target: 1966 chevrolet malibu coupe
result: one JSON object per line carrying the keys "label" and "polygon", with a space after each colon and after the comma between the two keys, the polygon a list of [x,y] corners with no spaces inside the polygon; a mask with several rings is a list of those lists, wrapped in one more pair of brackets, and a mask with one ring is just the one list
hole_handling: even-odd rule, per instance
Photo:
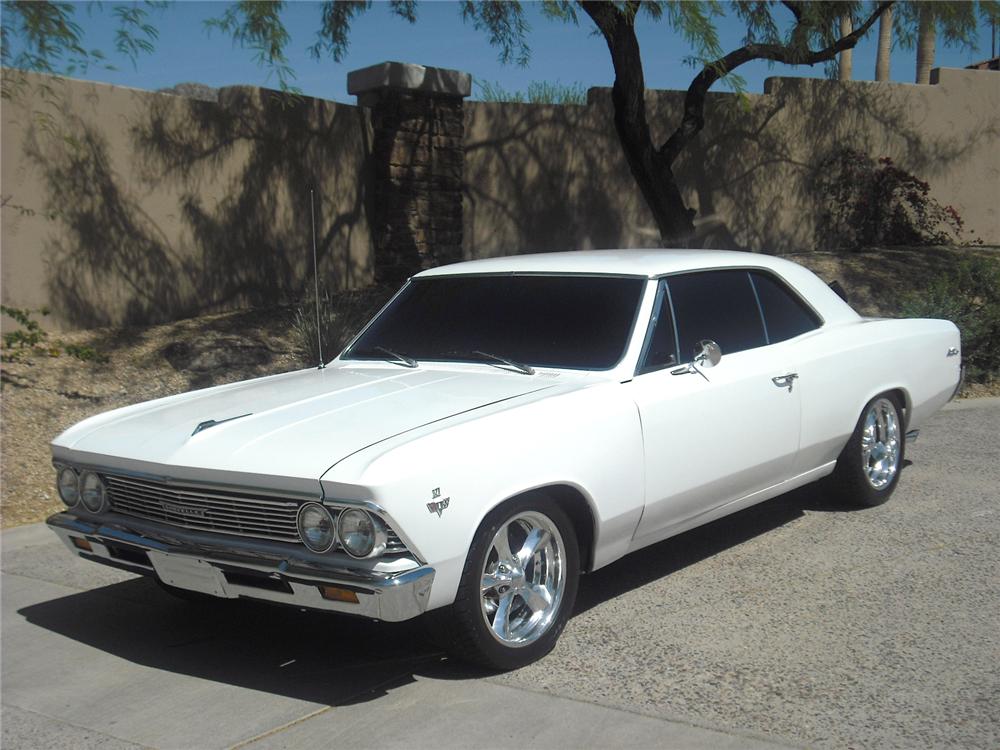
{"label": "1966 chevrolet malibu coupe", "polygon": [[153,576],[170,591],[228,598],[243,597],[395,621],[428,613],[447,629],[455,654],[497,668],[513,668],[541,657],[552,648],[572,612],[579,576],[641,548],[821,478],[846,502],[873,506],[887,500],[899,481],[906,438],[955,394],[961,377],[959,331],[947,320],[866,320],[810,271],[781,258],[733,252],[629,250],[537,254],[460,263],[416,274],[338,357],[325,366],[182,394],[105,413],[70,427],[51,443],[59,493],[68,508],[47,521],[73,552],[87,559]]}

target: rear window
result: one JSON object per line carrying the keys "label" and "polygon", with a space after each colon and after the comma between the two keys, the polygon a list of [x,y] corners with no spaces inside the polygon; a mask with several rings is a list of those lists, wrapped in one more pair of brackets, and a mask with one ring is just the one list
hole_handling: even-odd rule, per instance
{"label": "rear window", "polygon": [[624,357],[646,280],[628,277],[500,275],[496,276],[443,276],[412,280],[345,354],[345,359],[386,359],[385,349],[421,361],[485,361],[480,351],[531,366],[595,370],[612,368]]}
{"label": "rear window", "polygon": [[759,299],[765,323],[769,343],[775,343],[786,340],[818,328],[821,322],[817,315],[780,281],[767,273],[755,271],[750,274]]}

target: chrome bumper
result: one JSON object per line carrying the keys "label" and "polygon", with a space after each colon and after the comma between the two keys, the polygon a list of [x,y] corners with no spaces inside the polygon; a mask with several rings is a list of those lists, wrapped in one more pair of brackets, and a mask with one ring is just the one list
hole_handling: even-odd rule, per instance
{"label": "chrome bumper", "polygon": [[[434,569],[413,562],[408,570],[382,570],[346,567],[344,561],[312,553],[303,548],[290,549],[290,545],[259,540],[231,539],[212,534],[190,531],[120,516],[91,518],[64,511],[50,517],[46,523],[74,553],[83,558],[144,575],[155,576],[172,586],[224,598],[249,598],[388,621],[400,621],[416,617],[426,610],[434,575]],[[356,602],[323,598],[321,585],[353,593]]]}

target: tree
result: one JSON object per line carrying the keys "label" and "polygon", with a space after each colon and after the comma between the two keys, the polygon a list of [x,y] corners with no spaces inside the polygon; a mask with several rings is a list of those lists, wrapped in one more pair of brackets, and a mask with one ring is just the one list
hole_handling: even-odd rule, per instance
{"label": "tree", "polygon": [[933,6],[929,3],[925,3],[918,12],[919,18],[917,37],[916,73],[915,80],[916,84],[930,84],[930,71],[934,63],[936,40],[936,21]]}
{"label": "tree", "polygon": [[890,59],[892,44],[892,27],[893,11],[891,7],[886,9],[880,14],[876,66],[876,81],[882,81],[887,82],[891,80],[890,73]]}
{"label": "tree", "polygon": [[[853,49],[849,48],[840,52],[839,65],[839,80],[844,81],[852,80],[853,76]],[[844,37],[850,34],[853,30],[853,23],[850,15],[845,14],[839,18],[839,28],[840,36]]]}
{"label": "tree", "polygon": [[[616,131],[630,170],[654,218],[664,244],[687,244],[692,236],[694,211],[687,207],[673,167],[705,127],[705,103],[709,89],[723,78],[738,83],[737,69],[754,60],[809,66],[834,62],[839,54],[850,50],[896,2],[824,2],[743,0],[692,2],[657,0],[628,0],[624,2],[545,0],[542,7],[549,17],[578,25],[581,17],[590,20],[607,44],[615,74],[612,98]],[[654,143],[645,104],[644,69],[635,28],[640,19],[668,24],[696,48],[698,69],[686,91],[683,114],[663,143]],[[33,69],[47,70],[52,61],[86,52],[72,23],[73,4],[53,2],[4,2],[3,31],[4,64],[8,66],[8,38],[18,36],[30,54],[22,61]],[[251,50],[259,63],[275,72],[283,89],[293,90],[294,75],[283,52],[290,39],[280,17],[284,1],[260,2],[242,0],[230,5],[210,26]],[[485,33],[503,61],[525,64],[531,55],[527,40],[529,29],[521,2],[462,0],[458,5],[465,20]],[[976,25],[976,8],[984,19],[1000,17],[1000,0],[981,0],[977,2],[904,2],[893,20],[902,44],[913,46],[920,9],[929,6],[946,43],[970,44]],[[340,61],[348,48],[351,21],[372,6],[371,0],[320,3],[321,15],[312,55]],[[747,35],[742,45],[726,53],[720,47],[714,19],[730,12],[746,25]],[[134,55],[142,51],[149,32],[141,15],[137,21],[126,18],[121,44]],[[412,24],[417,19],[416,0],[391,0],[389,7],[398,16]],[[852,22],[848,33],[839,32],[841,19]],[[138,38],[139,46],[128,46]]]}
{"label": "tree", "polygon": [[978,2],[937,0],[931,1],[910,0],[897,3],[893,17],[893,30],[902,47],[908,49],[916,48],[916,83],[929,84],[939,36],[945,45],[973,50],[975,32],[980,21],[987,25],[1000,19],[1000,4],[994,0],[982,0]]}

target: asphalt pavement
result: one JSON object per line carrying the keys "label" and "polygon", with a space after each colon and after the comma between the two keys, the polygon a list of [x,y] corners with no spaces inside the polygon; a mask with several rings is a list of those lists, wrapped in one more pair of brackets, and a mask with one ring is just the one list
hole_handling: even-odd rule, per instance
{"label": "asphalt pavement", "polygon": [[195,605],[170,598],[149,580],[75,559],[42,524],[2,533],[0,692],[3,748],[127,748],[498,747],[503,746],[713,748],[836,747],[935,747],[996,748],[1000,744],[1000,398],[953,403],[923,427],[895,496],[883,507],[853,511],[832,504],[817,485],[794,492],[630,556],[582,580],[576,612],[553,654],[513,674],[493,675],[451,662],[431,646],[415,623],[382,624],[242,602]]}

